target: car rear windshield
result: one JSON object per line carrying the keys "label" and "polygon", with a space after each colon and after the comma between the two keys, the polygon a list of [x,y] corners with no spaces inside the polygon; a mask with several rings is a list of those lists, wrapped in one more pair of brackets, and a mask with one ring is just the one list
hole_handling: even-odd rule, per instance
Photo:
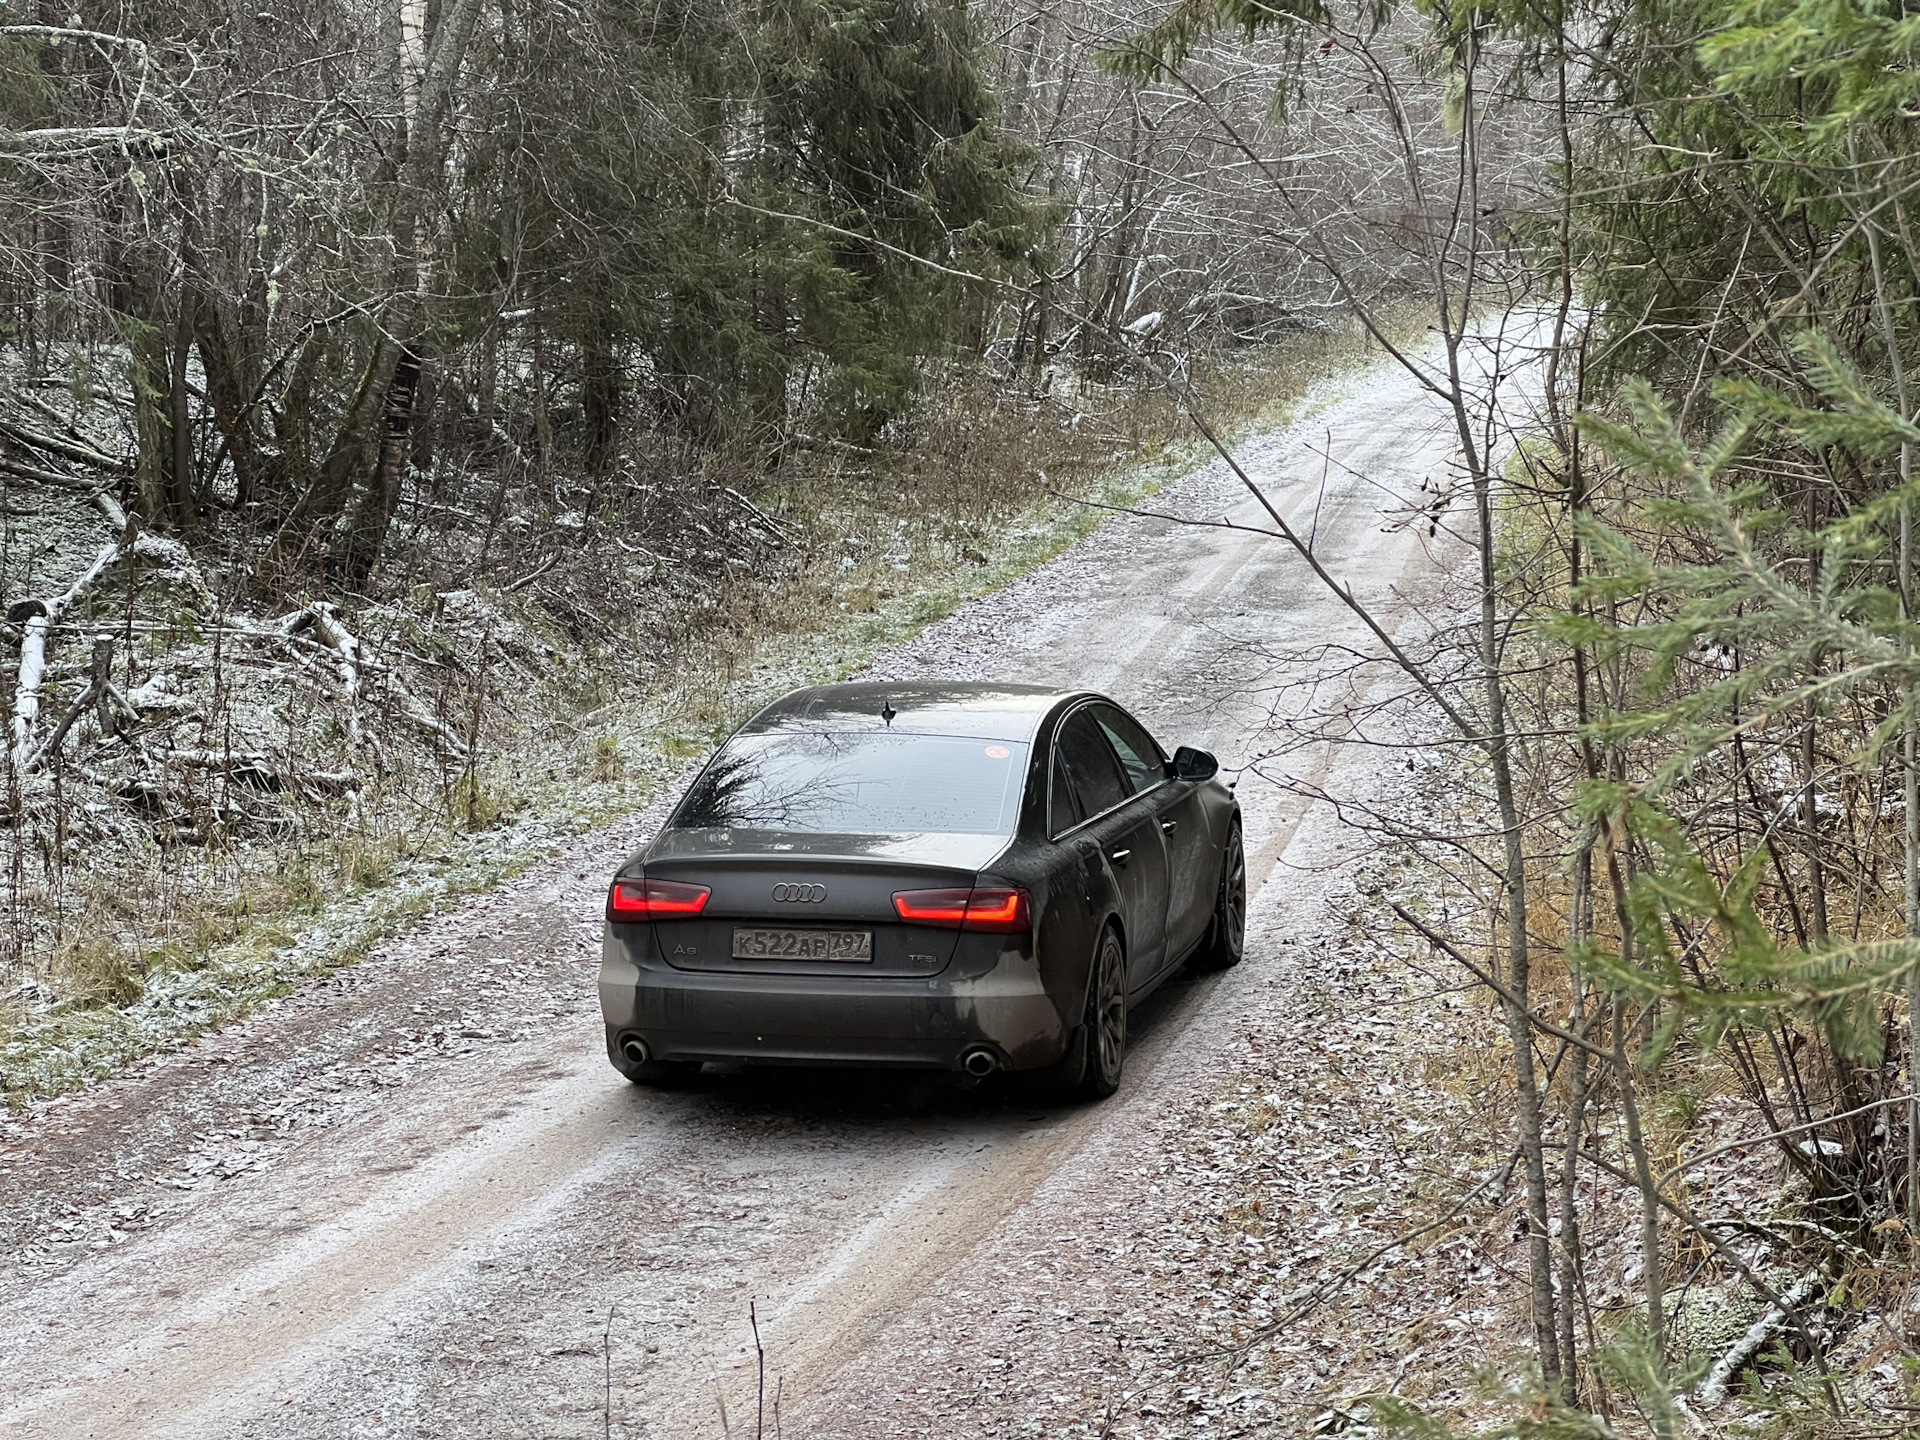
{"label": "car rear windshield", "polygon": [[680,828],[720,828],[845,834],[1014,833],[1028,747],[1011,741],[892,733],[784,732],[736,736],[720,751],[681,804],[671,823]]}

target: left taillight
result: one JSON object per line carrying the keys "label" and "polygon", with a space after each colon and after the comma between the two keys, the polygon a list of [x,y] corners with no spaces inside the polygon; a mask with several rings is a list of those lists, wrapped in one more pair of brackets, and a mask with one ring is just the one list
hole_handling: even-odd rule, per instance
{"label": "left taillight", "polygon": [[1020,889],[976,887],[969,889],[951,889],[896,892],[893,897],[896,913],[908,923],[993,933],[1020,933],[1032,928],[1026,893]]}
{"label": "left taillight", "polygon": [[705,886],[650,878],[636,879],[621,878],[614,881],[610,891],[607,906],[607,919],[627,923],[691,917],[701,913],[710,898],[710,889]]}

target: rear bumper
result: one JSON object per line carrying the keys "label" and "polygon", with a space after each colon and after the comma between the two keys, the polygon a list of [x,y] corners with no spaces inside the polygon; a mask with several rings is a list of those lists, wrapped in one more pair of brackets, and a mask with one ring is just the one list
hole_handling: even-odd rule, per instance
{"label": "rear bumper", "polygon": [[610,925],[604,942],[599,987],[610,1055],[629,1034],[641,1038],[654,1058],[667,1061],[739,1060],[762,1063],[961,1069],[966,1055],[984,1045],[1009,1069],[1029,1069],[1056,1063],[1064,1054],[1072,1032],[1030,953],[1006,951],[983,973],[914,978],[707,973],[676,970],[654,959],[639,927],[620,927],[641,942],[632,944]]}

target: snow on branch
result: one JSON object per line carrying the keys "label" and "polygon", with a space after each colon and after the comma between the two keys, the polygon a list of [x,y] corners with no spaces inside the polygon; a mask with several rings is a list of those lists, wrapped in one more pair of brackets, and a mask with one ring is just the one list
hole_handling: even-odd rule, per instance
{"label": "snow on branch", "polygon": [[10,726],[10,749],[15,764],[25,771],[36,754],[41,688],[45,677],[49,637],[54,629],[97,585],[127,553],[122,541],[113,541],[102,548],[86,571],[62,594],[48,600],[27,600],[12,608],[8,616],[23,624],[20,658]]}
{"label": "snow on branch", "polygon": [[202,612],[214,610],[216,600],[186,546],[171,538],[138,530],[136,523],[128,523],[120,507],[109,498],[108,516],[119,513],[123,526],[122,537],[103,546],[87,569],[61,594],[49,599],[26,599],[9,608],[8,618],[22,626],[20,657],[10,722],[9,749],[14,764],[24,773],[38,768],[49,748],[38,741],[41,698],[53,633],[115,567],[132,556],[159,565],[163,576],[185,589]]}
{"label": "snow on branch", "polygon": [[1714,1405],[1724,1400],[1731,1380],[1787,1321],[1791,1311],[1810,1296],[1822,1276],[1816,1269],[1807,1273],[1780,1297],[1780,1303],[1771,1306],[1713,1366],[1696,1391],[1696,1396],[1703,1404]]}
{"label": "snow on branch", "polygon": [[163,158],[172,151],[172,138],[161,132],[137,126],[96,126],[92,127],[63,127],[18,131],[0,130],[0,157],[35,160],[82,160],[108,150],[142,158]]}
{"label": "snow on branch", "polygon": [[360,642],[339,619],[332,603],[316,601],[290,619],[295,621],[288,634],[310,625],[322,641],[335,655],[341,694],[346,710],[346,736],[350,747],[357,747],[361,743],[360,703],[361,679]]}
{"label": "snow on branch", "polygon": [[[346,734],[350,746],[358,746],[362,738],[361,705],[365,673],[371,663],[363,651],[361,640],[346,627],[335,604],[317,601],[276,621],[270,632],[289,644],[310,629],[333,661],[346,714]],[[402,718],[436,738],[451,755],[464,758],[468,745],[454,730],[431,714],[388,670],[388,686]]]}

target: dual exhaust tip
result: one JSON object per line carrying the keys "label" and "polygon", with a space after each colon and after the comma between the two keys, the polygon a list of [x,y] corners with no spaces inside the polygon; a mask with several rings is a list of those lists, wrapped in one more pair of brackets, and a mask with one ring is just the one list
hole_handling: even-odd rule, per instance
{"label": "dual exhaust tip", "polygon": [[[975,1046],[966,1051],[961,1058],[961,1066],[965,1073],[976,1078],[984,1078],[1000,1068],[1001,1062],[997,1052],[986,1046]],[[635,1065],[647,1065],[652,1059],[651,1050],[639,1035],[628,1034],[619,1041],[619,1051],[628,1062]]]}

